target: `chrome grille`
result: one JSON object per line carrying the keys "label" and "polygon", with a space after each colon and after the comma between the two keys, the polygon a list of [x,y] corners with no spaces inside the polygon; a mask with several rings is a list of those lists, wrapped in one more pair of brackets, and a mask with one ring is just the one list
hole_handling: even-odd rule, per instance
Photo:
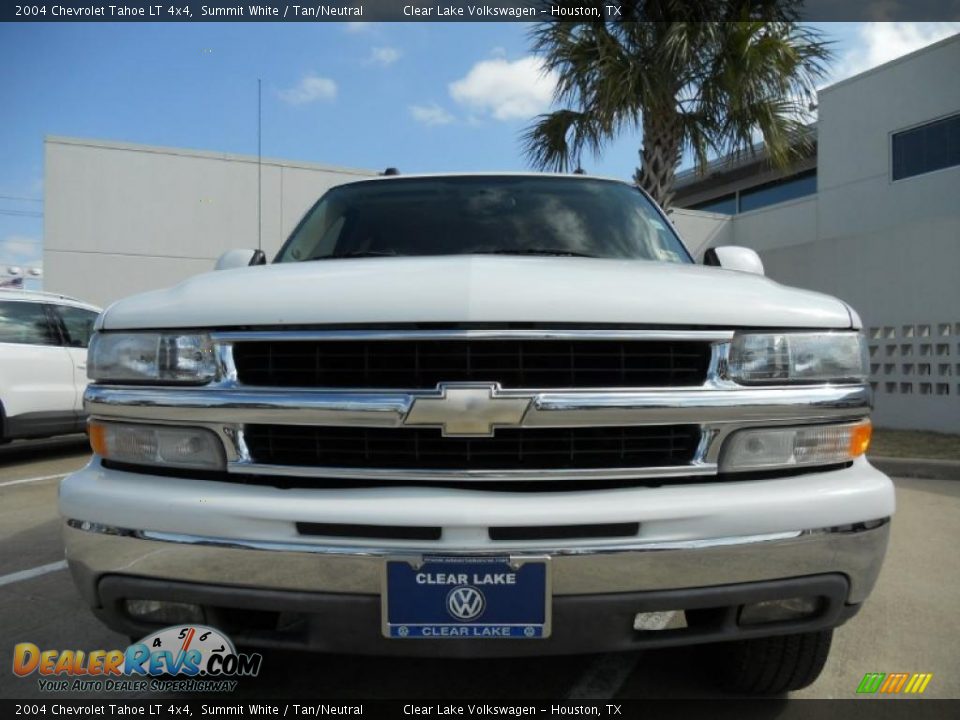
{"label": "chrome grille", "polygon": [[[744,387],[729,381],[724,374],[734,330],[549,327],[475,327],[331,328],[242,328],[211,331],[218,366],[217,379],[201,387],[87,386],[84,401],[94,420],[200,425],[218,434],[223,443],[228,477],[239,482],[270,482],[284,487],[384,483],[500,484],[510,488],[549,487],[558,480],[579,488],[584,484],[715,477],[725,439],[740,428],[762,424],[836,422],[863,417],[869,412],[870,390],[865,384],[788,387]],[[479,396],[477,412],[490,421],[493,437],[466,434],[450,422],[451,414],[470,412],[463,393],[454,393],[458,383],[489,387],[489,397]],[[509,398],[529,400],[525,413],[506,420],[490,406]],[[416,416],[415,407],[439,399],[450,399],[446,415]]]}

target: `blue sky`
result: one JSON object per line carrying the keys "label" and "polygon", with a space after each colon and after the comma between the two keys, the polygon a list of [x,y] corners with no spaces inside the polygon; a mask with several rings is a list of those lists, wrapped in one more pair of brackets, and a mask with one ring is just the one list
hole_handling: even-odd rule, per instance
{"label": "blue sky", "polygon": [[[263,82],[263,155],[373,170],[395,165],[405,172],[468,170],[519,170],[527,167],[519,151],[519,133],[534,115],[548,109],[551,86],[529,53],[525,24],[463,23],[336,24],[332,23],[119,24],[103,23],[0,25],[0,210],[0,266],[38,264],[42,247],[43,136],[64,135],[241,153],[256,153],[256,78]],[[837,49],[836,79],[858,72],[960,30],[955,24],[824,24]],[[601,159],[583,163],[589,171],[629,179],[636,164],[640,137],[630,133],[609,146]]]}

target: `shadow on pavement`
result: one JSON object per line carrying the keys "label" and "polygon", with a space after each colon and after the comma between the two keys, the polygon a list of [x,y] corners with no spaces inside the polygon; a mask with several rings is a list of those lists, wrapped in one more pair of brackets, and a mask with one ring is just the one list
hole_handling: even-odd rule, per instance
{"label": "shadow on pavement", "polygon": [[18,440],[5,444],[0,445],[0,468],[15,463],[22,463],[40,460],[51,460],[73,456],[90,452],[87,437],[84,433],[60,437],[31,440]]}

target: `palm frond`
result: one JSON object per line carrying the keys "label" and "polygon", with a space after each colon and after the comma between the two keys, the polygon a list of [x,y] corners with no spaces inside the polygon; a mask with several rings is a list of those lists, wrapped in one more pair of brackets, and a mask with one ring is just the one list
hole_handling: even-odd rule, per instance
{"label": "palm frond", "polygon": [[522,137],[523,153],[536,169],[560,172],[568,172],[579,167],[584,150],[588,150],[595,155],[599,153],[603,143],[610,138],[590,115],[572,110],[559,110],[552,113],[540,115]]}
{"label": "palm frond", "polygon": [[[806,131],[818,82],[824,78],[833,52],[818,29],[795,22],[802,0],[646,0],[621,4],[623,19],[600,22],[546,22],[536,25],[529,35],[534,51],[543,59],[546,69],[559,75],[554,100],[560,110],[537,117],[523,134],[524,153],[534,167],[564,171],[578,165],[583,151],[599,154],[607,142],[627,128],[644,127],[644,141],[666,144],[656,152],[641,152],[641,158],[659,158],[656,168],[646,168],[638,177],[664,173],[657,182],[671,181],[675,167],[659,167],[679,159],[681,148],[691,153],[698,167],[705,167],[711,154],[724,155],[748,150],[762,137],[774,164],[785,165],[810,148],[810,134]],[[555,4],[582,4],[583,0],[551,0]],[[602,7],[604,0],[588,0]]]}

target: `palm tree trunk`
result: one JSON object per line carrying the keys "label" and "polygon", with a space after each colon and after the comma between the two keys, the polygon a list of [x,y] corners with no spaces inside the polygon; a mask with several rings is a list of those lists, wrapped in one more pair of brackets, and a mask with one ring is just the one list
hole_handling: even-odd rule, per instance
{"label": "palm tree trunk", "polygon": [[671,210],[674,191],[675,174],[681,160],[682,130],[678,122],[667,114],[645,113],[643,120],[643,145],[639,153],[641,164],[634,174],[634,183],[645,191],[667,212]]}

